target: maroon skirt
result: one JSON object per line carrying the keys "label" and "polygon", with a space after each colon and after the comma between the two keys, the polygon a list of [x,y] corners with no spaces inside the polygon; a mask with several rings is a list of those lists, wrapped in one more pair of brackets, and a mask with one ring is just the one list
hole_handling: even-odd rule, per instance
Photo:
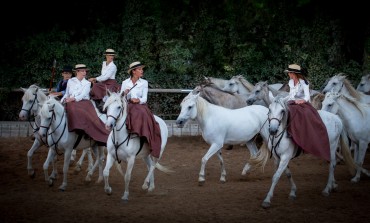
{"label": "maroon skirt", "polygon": [[297,104],[293,103],[289,103],[288,107],[289,107],[288,129],[288,133],[292,136],[294,142],[301,148],[306,152],[314,155],[320,158],[324,158],[325,160],[330,161],[330,145],[327,130],[325,125],[316,109],[309,103]]}
{"label": "maroon skirt", "polygon": [[68,127],[69,131],[83,130],[83,131],[96,141],[105,144],[107,143],[108,136],[110,132],[105,129],[105,125],[97,115],[96,111],[90,100],[83,100],[78,102],[70,102],[65,104],[66,111],[68,120]]}
{"label": "maroon skirt", "polygon": [[107,80],[102,82],[98,82],[93,84],[91,89],[90,94],[91,99],[95,100],[99,100],[103,99],[106,94],[107,89],[111,91],[112,92],[120,92],[121,85],[119,85],[115,79],[109,79]]}
{"label": "maroon skirt", "polygon": [[151,149],[151,155],[157,158],[159,158],[160,153],[161,149],[161,136],[159,124],[156,121],[152,113],[146,104],[134,104],[130,103],[128,106],[128,113],[126,122],[127,130],[131,133],[137,134],[141,137],[145,137]]}

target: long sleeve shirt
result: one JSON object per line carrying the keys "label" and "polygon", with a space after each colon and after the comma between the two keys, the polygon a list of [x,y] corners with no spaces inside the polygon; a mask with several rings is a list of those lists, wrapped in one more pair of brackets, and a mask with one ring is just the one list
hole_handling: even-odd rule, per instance
{"label": "long sleeve shirt", "polygon": [[105,81],[109,79],[115,79],[115,76],[117,71],[117,67],[112,60],[107,66],[106,61],[104,61],[102,65],[101,75],[95,78],[99,82]]}
{"label": "long sleeve shirt", "polygon": [[288,100],[293,100],[302,99],[306,101],[306,102],[310,102],[310,95],[309,84],[306,84],[304,80],[300,79],[299,78],[299,82],[294,87],[294,83],[293,79],[290,79],[288,84],[290,88],[289,94],[288,96]]}
{"label": "long sleeve shirt", "polygon": [[90,98],[90,92],[91,82],[90,82],[84,78],[84,79],[80,80],[82,81],[78,80],[75,76],[68,81],[67,86],[66,92],[61,100],[61,102],[64,102],[65,99],[70,97],[74,97],[76,102],[86,99],[87,100],[91,99]]}
{"label": "long sleeve shirt", "polygon": [[127,96],[128,99],[135,98],[139,99],[140,100],[140,104],[144,104],[147,102],[148,88],[148,81],[141,78],[139,78],[135,84],[137,85],[133,88],[134,85],[130,77],[122,82],[121,89],[121,93],[125,91],[127,89],[131,89]]}

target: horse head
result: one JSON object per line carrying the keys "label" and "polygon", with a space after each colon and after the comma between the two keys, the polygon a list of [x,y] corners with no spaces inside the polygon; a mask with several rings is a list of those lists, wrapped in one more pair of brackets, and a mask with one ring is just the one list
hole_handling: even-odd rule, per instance
{"label": "horse head", "polygon": [[31,85],[28,89],[22,88],[21,88],[24,93],[23,97],[22,98],[22,108],[19,114],[19,119],[21,120],[25,120],[29,118],[31,117],[29,116],[34,116],[38,115],[39,109],[41,107],[40,104],[41,103],[47,99],[47,97],[37,85]]}
{"label": "horse head", "polygon": [[197,101],[199,97],[200,93],[196,94],[190,94],[186,96],[183,100],[180,105],[181,106],[181,110],[176,121],[177,126],[180,128],[184,127],[184,126],[189,119],[195,119],[195,118],[197,114]]}
{"label": "horse head", "polygon": [[269,123],[269,131],[271,135],[276,135],[281,127],[283,130],[286,126],[288,116],[288,113],[287,98],[282,95],[277,95],[272,101],[269,107],[268,119]]}
{"label": "horse head", "polygon": [[107,119],[105,124],[105,128],[109,131],[113,128],[120,119],[123,118],[125,119],[127,115],[127,100],[126,96],[123,91],[122,93],[110,92],[108,89],[107,94],[108,97],[104,104],[103,109],[106,110]]}
{"label": "horse head", "polygon": [[344,81],[346,77],[343,73],[338,73],[340,74],[335,75],[328,80],[325,86],[322,91],[323,94],[327,94],[326,93],[331,91],[336,92],[340,92],[342,89],[344,85]]}

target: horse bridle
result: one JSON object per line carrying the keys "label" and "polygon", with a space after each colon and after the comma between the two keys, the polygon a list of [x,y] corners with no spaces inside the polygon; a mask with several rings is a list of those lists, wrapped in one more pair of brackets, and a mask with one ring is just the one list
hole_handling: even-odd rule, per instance
{"label": "horse bridle", "polygon": [[[27,112],[28,120],[29,123],[31,127],[34,131],[34,133],[38,131],[39,129],[39,127],[35,121],[36,128],[34,128],[33,124],[32,126],[30,115],[31,117],[31,111],[36,102],[37,102],[38,105],[39,102],[37,98],[37,94],[39,89],[37,87],[35,93],[33,93],[34,97],[34,98],[30,107],[27,111],[27,109],[23,109],[23,108],[20,110],[25,111]],[[36,115],[33,116],[36,117]]]}
{"label": "horse bridle", "polygon": [[[273,137],[270,133],[269,138],[269,140],[271,140],[272,149],[270,159],[272,156],[272,152],[274,152],[276,156],[278,156],[279,157],[276,151],[276,150],[279,146],[279,145],[288,126],[287,124],[284,129],[278,134],[274,136]],[[274,120],[278,121],[278,126],[279,128],[281,124],[285,114],[284,113],[280,119],[274,117],[272,118],[269,117],[270,115],[270,110],[268,113],[268,118],[269,126],[271,121]],[[277,137],[278,139],[275,145],[274,146],[274,141]]]}
{"label": "horse bridle", "polygon": [[[62,133],[61,133],[59,138],[55,141],[52,134],[60,127],[64,117],[65,117],[65,110],[63,110],[62,118],[61,119],[59,123],[54,130],[49,133],[49,130],[53,122],[53,120],[56,120],[56,117],[54,109],[49,110],[49,112],[52,112],[51,120],[48,126],[39,125],[41,126],[38,128],[45,128],[46,130],[47,135],[46,138],[46,142],[43,141],[42,137],[40,137],[44,144],[48,146],[49,147],[54,146],[54,148],[57,154],[60,155],[63,153],[58,153],[58,149],[57,146],[63,135],[66,129],[67,123],[68,122],[64,122],[64,125]],[[47,139],[50,134],[51,140],[52,138],[53,143],[52,145],[48,145]]]}

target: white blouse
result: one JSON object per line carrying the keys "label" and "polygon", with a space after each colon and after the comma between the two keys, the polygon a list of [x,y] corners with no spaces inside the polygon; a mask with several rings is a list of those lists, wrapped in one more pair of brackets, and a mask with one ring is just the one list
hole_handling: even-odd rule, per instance
{"label": "white blouse", "polygon": [[289,83],[290,91],[288,96],[288,100],[293,100],[302,99],[306,101],[306,102],[310,102],[310,95],[309,84],[306,84],[304,80],[303,79],[299,79],[299,82],[294,87],[294,80],[292,79],[290,79],[288,85]]}
{"label": "white blouse", "polygon": [[130,77],[122,82],[121,89],[121,93],[125,91],[127,89],[131,89],[127,96],[128,99],[135,98],[139,99],[140,100],[140,104],[144,104],[147,102],[148,88],[148,81],[144,79],[140,78],[137,80],[135,88],[134,85]]}
{"label": "white blouse", "polygon": [[68,81],[66,90],[65,94],[61,100],[61,102],[64,102],[65,99],[70,97],[74,97],[76,101],[80,101],[84,99],[89,100],[90,98],[89,92],[90,93],[91,82],[90,82],[84,78],[81,81],[76,78],[78,77],[73,77]]}
{"label": "white blouse", "polygon": [[109,79],[115,79],[115,76],[117,71],[117,67],[114,63],[113,61],[108,64],[110,65],[106,65],[106,61],[104,61],[102,65],[101,75],[95,78],[99,82],[105,81]]}

